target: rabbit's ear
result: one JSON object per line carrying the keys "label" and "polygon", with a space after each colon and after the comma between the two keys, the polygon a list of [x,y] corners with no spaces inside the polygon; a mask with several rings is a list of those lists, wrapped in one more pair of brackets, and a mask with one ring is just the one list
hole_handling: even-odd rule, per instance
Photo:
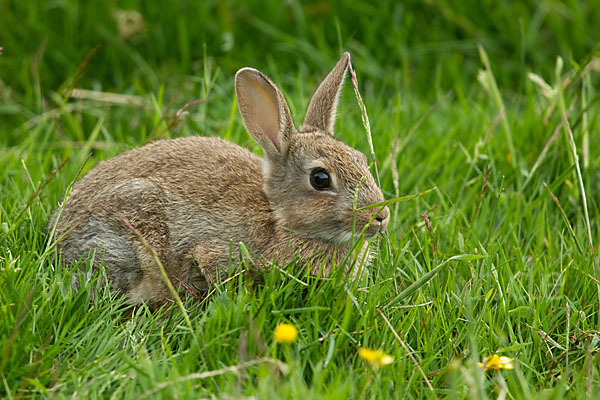
{"label": "rabbit's ear", "polygon": [[265,75],[259,71],[251,68],[243,68],[236,73],[235,82],[235,87],[238,105],[245,127],[255,140],[259,143],[268,158],[278,158],[286,155],[291,138],[296,131],[285,99],[275,84]]}
{"label": "rabbit's ear", "polygon": [[322,130],[332,135],[334,126],[339,95],[345,75],[350,59],[350,54],[346,51],[318,88],[310,102],[304,123],[304,127],[310,127]]}

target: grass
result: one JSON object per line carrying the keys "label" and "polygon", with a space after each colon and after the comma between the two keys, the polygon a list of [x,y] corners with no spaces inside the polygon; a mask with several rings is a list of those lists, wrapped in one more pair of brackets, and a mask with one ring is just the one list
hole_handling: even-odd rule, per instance
{"label": "grass", "polygon": [[[600,390],[600,286],[598,268],[600,173],[598,47],[600,10],[593,1],[466,2],[356,2],[177,2],[166,6],[153,2],[17,1],[0,2],[0,248],[0,397],[230,398],[594,398]],[[313,89],[343,50],[350,50],[369,118],[380,180],[387,198],[406,196],[438,187],[426,195],[393,205],[391,225],[365,286],[337,274],[321,280],[296,272],[294,265],[280,265],[256,278],[237,272],[207,299],[185,301],[189,324],[178,307],[153,313],[143,307],[127,307],[104,291],[88,303],[87,298],[98,285],[91,275],[76,295],[70,288],[72,273],[57,263],[45,224],[73,180],[102,160],[155,139],[197,134],[221,136],[258,152],[259,148],[247,135],[235,108],[232,74],[241,66],[253,66],[267,72],[283,89],[298,124]],[[371,150],[354,94],[346,85],[336,126],[338,137],[369,155]],[[515,370],[483,374],[476,363],[494,352],[515,359]],[[396,358],[391,365],[374,370],[357,355],[360,347],[380,349]],[[129,34],[118,30],[119,8],[139,10],[145,28]],[[290,345],[275,344],[272,333],[279,322],[289,322],[299,329],[298,339]]]}

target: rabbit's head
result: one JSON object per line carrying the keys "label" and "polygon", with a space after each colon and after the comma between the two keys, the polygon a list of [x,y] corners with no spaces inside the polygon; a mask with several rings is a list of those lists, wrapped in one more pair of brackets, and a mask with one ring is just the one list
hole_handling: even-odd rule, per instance
{"label": "rabbit's head", "polygon": [[344,53],[341,58],[319,87],[310,102],[304,123],[300,129],[295,128],[286,101],[277,86],[265,75],[259,71],[249,68],[242,69],[236,73],[235,85],[239,108],[247,130],[263,149],[263,189],[269,201],[279,227],[290,230],[297,234],[338,244],[346,245],[351,242],[354,230],[356,236],[373,219],[365,234],[367,238],[385,230],[389,221],[389,207],[378,207],[360,210],[359,208],[383,201],[383,195],[370,172],[365,155],[335,139],[333,130],[338,98],[350,58],[349,53]]}

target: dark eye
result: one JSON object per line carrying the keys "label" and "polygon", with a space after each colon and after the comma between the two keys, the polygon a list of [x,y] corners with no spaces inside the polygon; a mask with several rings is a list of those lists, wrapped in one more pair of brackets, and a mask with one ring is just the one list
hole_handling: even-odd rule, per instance
{"label": "dark eye", "polygon": [[310,182],[314,189],[319,190],[325,190],[330,188],[330,182],[331,182],[329,174],[325,169],[321,168],[316,168],[311,171],[310,178]]}

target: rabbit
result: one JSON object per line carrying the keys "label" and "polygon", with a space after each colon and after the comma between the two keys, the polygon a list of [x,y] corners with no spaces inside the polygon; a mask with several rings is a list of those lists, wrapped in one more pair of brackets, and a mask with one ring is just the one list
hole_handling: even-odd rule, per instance
{"label": "rabbit", "polygon": [[[101,260],[110,291],[117,291],[131,303],[161,304],[172,299],[155,258],[159,259],[173,285],[204,291],[226,278],[229,270],[240,263],[242,254],[250,254],[251,263],[258,268],[268,268],[270,264],[303,260],[313,274],[327,275],[336,264],[353,276],[369,252],[366,240],[361,249],[352,253],[352,239],[365,227],[364,238],[369,239],[386,230],[390,219],[389,207],[383,206],[358,210],[362,207],[382,202],[385,198],[370,172],[365,155],[335,139],[333,131],[338,100],[351,55],[345,52],[316,91],[310,102],[303,126],[296,130],[287,104],[278,87],[262,72],[251,68],[240,69],[235,76],[235,91],[244,126],[263,149],[263,158],[237,145],[216,137],[188,137],[156,141],[101,162],[75,183],[70,193],[48,222],[48,229],[55,232],[58,253],[63,261],[71,265],[93,254]],[[244,245],[248,252],[240,251],[240,242]]]}

